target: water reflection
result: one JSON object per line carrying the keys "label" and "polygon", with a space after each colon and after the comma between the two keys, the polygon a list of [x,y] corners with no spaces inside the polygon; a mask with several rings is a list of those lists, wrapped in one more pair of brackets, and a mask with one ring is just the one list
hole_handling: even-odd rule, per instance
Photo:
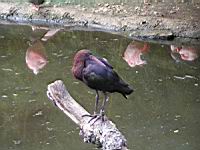
{"label": "water reflection", "polygon": [[41,38],[42,41],[46,41],[53,37],[59,30],[60,32],[60,29],[51,29],[47,31],[45,35]]}
{"label": "water reflection", "polygon": [[[46,42],[56,34],[56,33],[61,30],[56,28],[50,29],[48,27],[32,26],[31,27],[31,28],[33,32],[31,36],[30,35],[30,40],[32,41],[26,52],[26,56],[25,57],[26,63],[29,69],[31,69],[36,76],[42,68],[43,69],[46,66],[48,62],[47,57],[46,50],[44,46],[45,42]],[[44,35],[38,38],[39,37],[34,37],[34,34],[40,33],[40,30],[42,30],[44,31]]]}
{"label": "water reflection", "polygon": [[[40,39],[51,29],[38,29],[33,32],[30,26],[6,26],[0,25],[0,84],[0,145],[2,150],[14,149],[15,150],[35,150],[39,149],[46,150],[87,150],[94,149],[93,145],[86,144],[81,141],[75,124],[58,109],[49,102],[46,93],[47,84],[57,79],[63,80],[71,95],[91,113],[93,109],[94,97],[94,92],[83,84],[74,79],[71,73],[71,69],[74,55],[78,49],[89,48],[96,55],[105,57],[128,83],[136,88],[134,94],[130,95],[128,100],[124,102],[123,98],[117,92],[111,96],[107,111],[107,115],[116,123],[127,139],[129,149],[144,150],[153,150],[157,149],[162,150],[174,149],[179,150],[197,150],[200,146],[200,122],[199,117],[200,111],[199,107],[200,101],[200,86],[199,78],[200,61],[199,57],[190,63],[175,63],[169,54],[171,52],[170,45],[163,45],[152,43],[133,41],[124,37],[102,32],[74,31],[68,31],[58,32],[52,37],[45,42]],[[37,76],[31,74],[26,70],[25,58],[27,47],[33,47],[36,42],[36,47],[40,47],[46,61],[51,61],[44,68],[39,70],[44,72]],[[133,47],[128,54],[134,53],[138,53],[139,60],[145,61],[149,64],[142,67],[136,67],[130,68],[122,57],[122,55],[131,42]],[[138,51],[138,47],[142,49],[149,46],[152,50],[133,52]],[[29,46],[30,38],[34,36],[34,40]],[[198,46],[187,46],[198,50]],[[182,59],[179,53],[173,52],[177,55]],[[179,45],[178,43],[173,45]]]}
{"label": "water reflection", "polygon": [[57,35],[55,34],[61,30],[61,28],[50,28],[43,26],[37,26],[31,25],[31,27],[32,31],[36,33],[40,31],[40,30],[44,30],[46,32],[44,34],[41,38],[42,41],[46,41],[53,37],[55,35]]}
{"label": "water reflection", "polygon": [[45,47],[44,47],[42,42],[39,40],[37,40],[27,49],[26,54],[26,58],[25,56],[26,63],[29,69],[31,69],[35,75],[37,75],[41,69],[45,67],[47,63],[48,63],[47,58],[45,51]]}
{"label": "water reflection", "polygon": [[185,61],[192,61],[196,60],[199,56],[198,51],[195,47],[182,46],[178,46],[172,45],[170,47],[171,51],[171,55],[173,59],[178,60],[179,58],[175,55],[178,54],[179,54],[181,59]]}
{"label": "water reflection", "polygon": [[44,30],[49,30],[49,28],[44,26],[39,26],[31,25],[31,27],[32,31],[36,31],[41,29]]}
{"label": "water reflection", "polygon": [[128,46],[125,51],[123,55],[123,59],[127,62],[130,67],[134,67],[138,65],[143,65],[147,63],[146,61],[142,59],[142,54],[148,52],[150,47],[148,43],[139,42],[135,41],[132,41]]}

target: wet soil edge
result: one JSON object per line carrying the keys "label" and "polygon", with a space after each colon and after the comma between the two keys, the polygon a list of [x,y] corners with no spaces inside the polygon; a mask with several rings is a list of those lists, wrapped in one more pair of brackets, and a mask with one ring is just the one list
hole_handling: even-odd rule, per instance
{"label": "wet soil edge", "polygon": [[12,22],[17,23],[40,25],[57,26],[73,28],[83,28],[99,30],[116,33],[125,36],[135,38],[153,40],[172,40],[177,37],[183,39],[187,41],[199,41],[200,37],[200,29],[193,20],[176,19],[172,19],[160,17],[150,16],[126,15],[127,16],[95,13],[90,10],[86,10],[78,6],[68,6],[60,7],[62,6],[54,7],[44,7],[38,12],[33,11],[28,3],[22,5],[16,4],[0,3],[0,20]]}

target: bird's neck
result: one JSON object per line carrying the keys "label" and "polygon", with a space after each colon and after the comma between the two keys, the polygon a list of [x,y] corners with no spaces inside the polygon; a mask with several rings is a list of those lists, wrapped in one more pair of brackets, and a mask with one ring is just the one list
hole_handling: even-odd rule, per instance
{"label": "bird's neck", "polygon": [[82,71],[84,67],[84,62],[80,61],[76,61],[73,66],[72,70],[73,74],[75,77],[76,78],[80,80],[82,80]]}

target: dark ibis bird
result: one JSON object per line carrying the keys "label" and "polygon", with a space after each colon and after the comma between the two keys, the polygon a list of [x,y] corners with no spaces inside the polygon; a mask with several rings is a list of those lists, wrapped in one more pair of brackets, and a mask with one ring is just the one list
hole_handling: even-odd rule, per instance
{"label": "dark ibis bird", "polygon": [[29,2],[33,4],[34,8],[34,9],[38,11],[39,10],[41,5],[46,1],[44,0],[29,0]]}
{"label": "dark ibis bird", "polygon": [[[75,78],[81,81],[87,85],[87,86],[96,91],[96,97],[94,115],[90,116],[94,118],[100,116],[100,117],[104,116],[104,113],[105,105],[108,100],[108,95],[106,94],[116,92],[120,93],[125,97],[133,92],[133,89],[124,81],[122,79],[113,69],[113,68],[108,62],[105,58],[103,58],[97,57],[92,54],[90,50],[83,49],[83,50],[78,51],[75,55],[72,70],[72,72]],[[97,114],[98,105],[99,101],[99,91],[103,92],[104,96],[105,96],[99,114]]]}

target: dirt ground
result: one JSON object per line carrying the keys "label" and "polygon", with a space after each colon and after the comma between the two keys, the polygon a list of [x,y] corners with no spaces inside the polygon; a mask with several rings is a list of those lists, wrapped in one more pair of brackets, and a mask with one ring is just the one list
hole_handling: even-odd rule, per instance
{"label": "dirt ground", "polygon": [[200,2],[192,5],[180,4],[179,5],[159,3],[153,4],[149,3],[140,5],[116,4],[99,4],[93,7],[86,7],[79,5],[71,5],[67,4],[63,5],[58,5],[44,4],[39,11],[35,11],[29,3],[10,3],[0,2],[0,21],[8,21],[20,23],[25,23],[37,25],[55,25],[63,27],[82,27],[92,29],[96,29],[105,31],[114,32],[130,37],[142,38],[147,39],[152,39],[171,40],[178,37],[199,41],[200,37]]}

